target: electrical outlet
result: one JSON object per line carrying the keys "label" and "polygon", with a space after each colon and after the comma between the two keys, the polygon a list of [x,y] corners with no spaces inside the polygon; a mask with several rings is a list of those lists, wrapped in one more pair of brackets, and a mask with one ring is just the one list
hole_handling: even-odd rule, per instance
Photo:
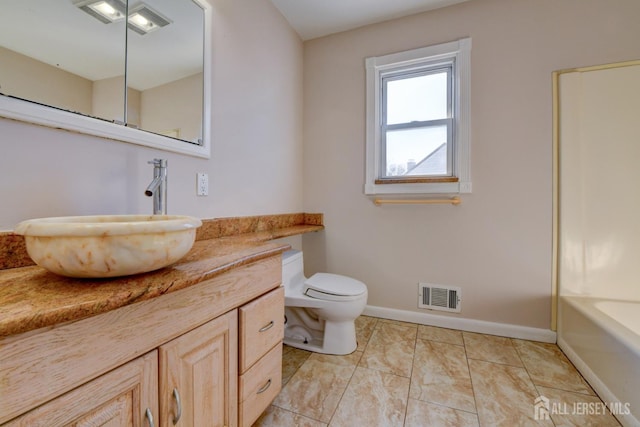
{"label": "electrical outlet", "polygon": [[197,181],[196,186],[197,184],[196,191],[198,196],[207,196],[208,194],[208,174],[206,173],[197,173]]}

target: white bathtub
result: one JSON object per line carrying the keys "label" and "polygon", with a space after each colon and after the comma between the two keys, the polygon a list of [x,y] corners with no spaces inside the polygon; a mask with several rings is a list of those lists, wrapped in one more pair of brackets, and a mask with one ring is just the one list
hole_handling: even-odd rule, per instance
{"label": "white bathtub", "polygon": [[560,296],[558,327],[558,344],[565,353],[606,404],[610,404],[619,421],[625,426],[640,426],[640,302],[616,301],[585,297]]}

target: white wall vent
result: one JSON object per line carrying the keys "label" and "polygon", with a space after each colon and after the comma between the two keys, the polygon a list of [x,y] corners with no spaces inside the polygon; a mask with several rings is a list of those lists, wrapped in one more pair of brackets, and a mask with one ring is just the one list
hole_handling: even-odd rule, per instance
{"label": "white wall vent", "polygon": [[418,283],[418,290],[419,296],[418,303],[418,307],[427,309],[454,312],[461,312],[461,287],[456,287],[439,285],[424,283]]}

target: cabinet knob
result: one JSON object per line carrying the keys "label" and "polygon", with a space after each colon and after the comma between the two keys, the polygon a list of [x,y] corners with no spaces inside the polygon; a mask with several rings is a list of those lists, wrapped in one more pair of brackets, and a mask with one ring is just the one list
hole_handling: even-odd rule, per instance
{"label": "cabinet knob", "polygon": [[173,390],[173,396],[175,400],[176,404],[177,412],[174,418],[173,419],[173,424],[176,425],[180,419],[182,414],[181,401],[179,393],[176,387]]}
{"label": "cabinet knob", "polygon": [[274,326],[274,322],[273,320],[269,322],[270,323],[260,329],[259,328],[259,332],[264,332],[268,330]]}
{"label": "cabinet knob", "polygon": [[145,412],[145,416],[148,420],[149,427],[155,427],[153,416],[150,408],[147,408]]}

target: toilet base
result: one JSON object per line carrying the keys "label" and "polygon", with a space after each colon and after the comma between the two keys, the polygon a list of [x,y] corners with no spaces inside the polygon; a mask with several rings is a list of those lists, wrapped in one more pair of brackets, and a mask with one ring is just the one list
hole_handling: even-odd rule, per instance
{"label": "toilet base", "polygon": [[324,330],[317,330],[306,327],[300,324],[285,324],[284,344],[297,348],[318,353],[336,355],[345,355],[353,353],[357,348],[357,341],[354,321],[344,321],[338,322],[324,321]]}

